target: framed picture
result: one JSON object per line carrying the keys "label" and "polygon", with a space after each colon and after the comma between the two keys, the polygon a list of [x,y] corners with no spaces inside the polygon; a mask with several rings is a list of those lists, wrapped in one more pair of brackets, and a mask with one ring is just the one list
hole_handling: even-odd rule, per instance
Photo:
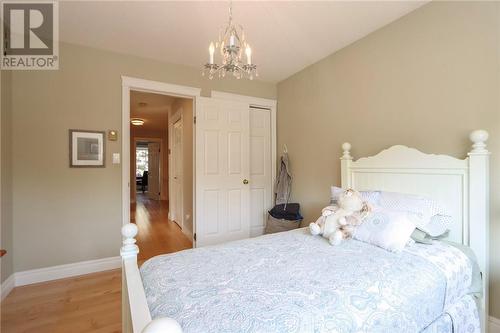
{"label": "framed picture", "polygon": [[105,167],[105,131],[98,131],[76,130],[71,129],[69,132],[70,160],[70,167]]}

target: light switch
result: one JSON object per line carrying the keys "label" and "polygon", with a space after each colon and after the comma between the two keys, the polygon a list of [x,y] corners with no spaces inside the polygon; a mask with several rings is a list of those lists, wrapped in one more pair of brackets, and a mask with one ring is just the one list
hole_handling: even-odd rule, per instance
{"label": "light switch", "polygon": [[115,164],[120,164],[120,153],[113,153],[112,158],[112,163]]}

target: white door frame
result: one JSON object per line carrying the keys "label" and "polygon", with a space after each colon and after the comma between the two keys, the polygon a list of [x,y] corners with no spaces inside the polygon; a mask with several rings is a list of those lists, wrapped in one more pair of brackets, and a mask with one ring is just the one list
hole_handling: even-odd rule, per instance
{"label": "white door frame", "polygon": [[[174,117],[170,117],[168,126],[169,130],[169,148],[170,152],[168,161],[169,165],[169,219],[172,219],[172,214],[171,216],[172,209],[175,205],[172,204],[172,195],[175,195],[173,189],[172,190],[173,176],[174,157],[173,150],[173,130],[175,123],[180,122],[183,127],[183,110],[177,114],[175,114],[175,119]],[[177,181],[180,185],[182,193],[180,207],[181,205],[181,211],[179,212],[174,208],[175,213],[180,215],[180,221],[173,221],[179,224],[183,232],[185,232],[184,223],[185,214],[184,209],[184,173],[182,179]],[[184,166],[184,153],[185,152],[181,151],[181,162]],[[182,142],[182,148],[185,140],[181,138]],[[190,238],[193,237],[190,235],[186,235]],[[195,196],[193,191],[193,201]],[[193,235],[195,230],[192,230]],[[193,204],[193,211],[195,207]],[[193,168],[195,165],[193,162]],[[177,201],[175,204],[178,205]]]}
{"label": "white door frame", "polygon": [[[125,76],[121,76],[122,82],[122,225],[130,223],[130,90],[139,91],[180,97],[193,99],[193,115],[196,115],[196,98],[200,96],[201,89],[192,87],[177,85],[156,81],[147,80]],[[195,222],[195,217],[193,213],[193,226]]]}

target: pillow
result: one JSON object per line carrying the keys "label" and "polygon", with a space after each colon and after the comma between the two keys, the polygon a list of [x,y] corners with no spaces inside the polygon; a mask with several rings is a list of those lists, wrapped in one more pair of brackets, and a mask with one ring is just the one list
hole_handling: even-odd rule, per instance
{"label": "pillow", "polygon": [[[360,194],[363,200],[373,205],[378,205],[379,197],[381,192],[379,191],[360,191]],[[335,186],[331,186],[331,197],[330,204],[337,204],[337,201],[340,196],[340,195],[346,190]]]}
{"label": "pillow", "polygon": [[448,230],[444,232],[444,233],[440,235],[435,237],[431,236],[427,233],[418,229],[415,229],[411,235],[411,239],[415,242],[425,244],[432,244],[432,240],[440,240],[448,236]]}
{"label": "pillow", "polygon": [[[414,221],[417,228],[426,233],[429,237],[434,238],[441,236],[448,232],[453,219],[448,210],[438,202],[425,196],[410,194],[385,191],[363,191],[360,192],[363,199],[375,206],[391,210],[410,213],[409,217]],[[343,191],[343,189],[333,186],[331,188],[331,204],[335,204],[339,196]]]}
{"label": "pillow", "polygon": [[406,245],[410,240],[410,236],[415,229],[415,224],[408,213],[390,210],[380,207],[376,207],[369,216],[364,219],[363,223],[356,228],[353,234],[353,238],[382,248],[392,252],[399,252],[403,250]]}
{"label": "pillow", "polygon": [[379,203],[381,207],[399,211],[408,212],[414,215],[419,219],[415,220],[417,228],[427,234],[429,238],[434,238],[442,236],[447,233],[452,222],[452,217],[446,208],[438,202],[424,196],[400,193],[381,191]]}
{"label": "pillow", "polygon": [[441,215],[434,215],[430,220],[430,222],[424,226],[417,228],[425,233],[431,238],[435,238],[444,236],[445,234],[449,232],[449,228],[451,224],[452,220],[451,216]]}
{"label": "pillow", "polygon": [[444,215],[448,216],[450,215],[446,208],[434,200],[424,196],[402,193],[382,191],[380,195],[379,206],[393,210],[410,212],[416,214],[425,219],[429,222],[431,217],[435,215]]}

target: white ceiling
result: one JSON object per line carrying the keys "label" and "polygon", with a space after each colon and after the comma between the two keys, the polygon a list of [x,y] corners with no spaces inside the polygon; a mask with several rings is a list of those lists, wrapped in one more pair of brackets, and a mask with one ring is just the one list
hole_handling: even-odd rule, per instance
{"label": "white ceiling", "polygon": [[[236,1],[233,6],[234,19],[245,28],[247,40],[253,49],[253,60],[259,67],[260,80],[278,82],[317,61],[425,4],[427,1],[243,1]],[[104,2],[82,1],[60,2],[60,39],[67,42],[126,53],[172,63],[188,65],[200,68],[208,59],[208,44],[217,37],[219,28],[226,22],[228,3],[224,1],[142,1],[128,2],[114,1]]]}
{"label": "white ceiling", "polygon": [[[144,120],[144,125],[140,126],[136,126],[138,129],[146,131],[157,131],[166,130],[168,126],[168,112],[175,99],[175,97],[165,95],[134,91],[131,91],[130,98],[130,118],[139,118]],[[145,105],[141,105],[140,103],[145,103]]]}

